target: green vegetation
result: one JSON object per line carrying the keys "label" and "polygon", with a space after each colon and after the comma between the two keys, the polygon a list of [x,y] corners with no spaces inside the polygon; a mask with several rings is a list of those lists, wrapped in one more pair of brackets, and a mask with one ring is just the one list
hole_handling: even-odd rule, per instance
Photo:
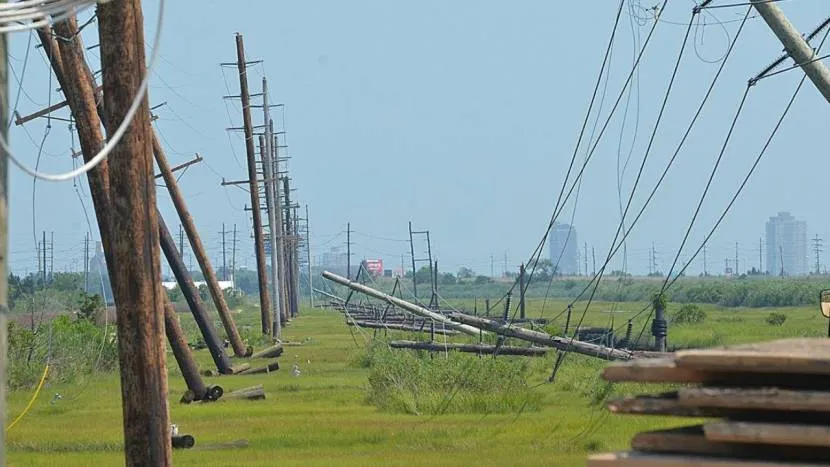
{"label": "green vegetation", "polygon": [[435,356],[424,352],[404,352],[388,348],[383,342],[369,346],[365,360],[371,370],[368,377],[367,401],[382,410],[390,412],[417,414],[474,413],[486,414],[514,412],[518,410],[538,410],[541,399],[541,394],[529,388],[526,382],[530,375],[530,360],[522,357],[472,359],[467,355],[455,353]]}
{"label": "green vegetation", "polygon": [[706,318],[706,314],[697,304],[685,304],[672,314],[670,320],[672,324],[698,324],[704,322]]}
{"label": "green vegetation", "polygon": [[[205,378],[208,383],[222,385],[226,392],[263,383],[268,399],[261,401],[221,400],[217,403],[182,405],[176,402],[186,388],[172,356],[168,353],[171,422],[197,438],[197,449],[174,452],[174,463],[181,465],[442,465],[584,465],[588,453],[627,448],[634,433],[690,423],[687,419],[613,416],[602,407],[607,399],[633,393],[660,393],[672,386],[612,385],[599,378],[605,361],[568,353],[553,383],[548,382],[556,357],[554,353],[536,359],[390,350],[384,340],[417,337],[407,333],[384,333],[347,327],[335,310],[305,310],[284,331],[283,339],[303,345],[287,347],[280,360],[283,369],[270,375]],[[115,465],[123,463],[120,389],[115,346],[92,321],[65,316],[51,323],[52,360],[46,386],[31,410],[8,434],[9,465]],[[705,346],[752,342],[795,336],[823,337],[828,324],[815,307],[728,308],[712,304],[676,304],[674,289],[666,310],[671,319],[668,341],[674,346]],[[23,411],[47,359],[50,326],[45,322],[31,330],[28,326],[12,325],[12,371],[17,382],[8,398],[10,420]],[[627,303],[593,302],[583,317],[585,301],[574,304],[570,330],[577,325],[623,329],[631,318],[635,337],[644,328],[643,341],[648,340],[650,294],[640,301]],[[260,349],[264,342],[258,331],[259,308],[237,294],[234,309],[243,338]],[[527,303],[528,317],[548,317],[550,330],[564,328],[567,301],[530,298]],[[198,333],[189,313],[180,313],[182,324],[192,343]],[[240,449],[199,450],[245,438],[250,445]],[[451,299],[451,306],[472,310],[476,302],[471,299]],[[201,367],[212,368],[211,359],[206,350],[195,352]],[[23,305],[34,296],[28,295],[16,305],[16,312],[25,317],[30,311]],[[771,314],[785,316],[776,326],[766,323]],[[453,336],[449,341],[476,341],[466,336]],[[292,376],[291,368],[296,362],[301,376]],[[464,279],[472,288],[476,274]],[[571,289],[580,290],[579,281],[572,281]],[[68,363],[59,360],[73,354]],[[506,345],[519,344],[508,338]]]}

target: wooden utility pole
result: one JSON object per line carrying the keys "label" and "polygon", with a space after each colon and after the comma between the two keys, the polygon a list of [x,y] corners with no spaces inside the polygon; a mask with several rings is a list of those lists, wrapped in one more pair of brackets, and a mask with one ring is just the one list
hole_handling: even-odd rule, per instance
{"label": "wooden utility pole", "polygon": [[267,79],[263,76],[262,83],[263,122],[265,126],[264,136],[260,136],[261,159],[263,170],[269,231],[269,239],[271,250],[271,275],[273,310],[273,324],[272,335],[278,338],[281,336],[282,316],[287,316],[286,307],[284,268],[284,239],[280,211],[278,178],[279,180],[278,165],[273,130],[273,123],[270,117]]}
{"label": "wooden utility pole", "polygon": [[779,6],[775,3],[768,0],[749,0],[784,46],[789,55],[803,70],[826,100],[830,103],[830,70],[817,58],[814,50],[804,38],[788,20]]}
{"label": "wooden utility pole", "polygon": [[[126,466],[172,465],[172,448],[168,410],[166,356],[164,350],[164,292],[160,283],[160,259],[149,111],[146,94],[135,117],[111,154],[109,169],[111,185],[111,230],[119,233],[112,245],[117,279],[113,288],[118,314],[118,340],[123,406]],[[143,17],[140,0],[122,0],[98,5],[97,10],[103,79],[103,96],[108,135],[121,124],[133,99],[139,94],[140,83],[147,73],[144,56]]]}
{"label": "wooden utility pole", "polygon": [[[109,122],[100,118],[104,115],[102,101],[96,93],[92,74],[85,62],[83,45],[81,41],[76,19],[72,17],[55,25],[55,35],[72,40],[61,41],[60,47],[48,29],[39,29],[38,34],[42,44],[51,62],[54,73],[66,97],[73,115],[85,117],[75,120],[84,159],[87,163],[103,145],[102,122],[106,129]],[[86,174],[92,196],[110,279],[113,286],[117,278],[112,269],[114,264],[113,256],[112,237],[110,233],[110,202],[108,164],[104,161]],[[183,232],[180,225],[181,244],[183,247]],[[183,293],[187,292],[185,285],[180,283]],[[205,335],[206,342],[210,342],[210,335]],[[191,311],[197,316],[197,310],[191,307]],[[185,373],[187,369],[183,367],[181,372]]]}
{"label": "wooden utility pole", "polygon": [[251,350],[245,346],[233,319],[222,290],[218,283],[215,273],[204,248],[192,217],[189,212],[178,184],[159,141],[154,132],[152,132],[152,146],[155,159],[189,241],[193,252],[202,271],[209,291],[235,355],[241,357],[250,355]]}
{"label": "wooden utility pole", "polygon": [[250,198],[253,222],[256,260],[257,264],[261,320],[261,330],[263,334],[270,335],[272,331],[271,306],[268,287],[267,268],[265,261],[263,230],[261,215],[255,151],[247,75],[247,64],[245,58],[243,36],[236,33],[237,64],[240,80],[240,90],[248,169]]}
{"label": "wooden utility pole", "polygon": [[[201,300],[198,290],[195,286],[191,276],[180,254],[176,251],[175,242],[163,219],[158,214],[158,229],[161,248],[174,275],[182,293],[191,311],[220,374],[232,374],[231,365],[207,312]],[[245,354],[251,354],[249,349]]]}
{"label": "wooden utility pole", "polygon": [[[8,282],[8,195],[7,182],[8,154],[2,153],[0,157],[0,420],[5,425],[6,415],[6,393],[8,349]],[[8,127],[5,123],[9,118],[8,111],[9,107],[8,90],[8,66],[7,35],[3,33],[0,37],[0,122],[4,122],[0,131],[0,135],[8,143]],[[5,426],[0,431],[0,466],[6,465],[5,446]]]}
{"label": "wooden utility pole", "polygon": [[[259,144],[262,164],[263,168],[266,199],[266,210],[268,218],[271,272],[271,291],[273,310],[268,310],[273,316],[271,333],[276,338],[281,338],[282,320],[282,309],[281,305],[284,300],[283,293],[283,283],[280,279],[281,272],[284,267],[282,261],[282,245],[281,224],[277,223],[275,211],[281,209],[279,205],[275,206],[273,165],[267,144],[268,138],[260,135]],[[263,81],[263,89],[266,89],[265,81]],[[265,103],[268,100],[264,98]]]}
{"label": "wooden utility pole", "polygon": [[286,281],[288,308],[292,317],[296,316],[299,307],[298,272],[298,263],[297,259],[299,238],[296,226],[296,215],[292,217],[291,213],[292,209],[290,198],[290,182],[287,176],[282,179],[283,185],[285,216],[285,227],[283,230],[286,263]]}

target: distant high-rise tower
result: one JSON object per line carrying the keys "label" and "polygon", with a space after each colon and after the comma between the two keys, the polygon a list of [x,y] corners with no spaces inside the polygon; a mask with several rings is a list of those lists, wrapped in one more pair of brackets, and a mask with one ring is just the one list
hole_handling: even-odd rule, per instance
{"label": "distant high-rise tower", "polygon": [[557,268],[557,272],[563,275],[575,275],[579,274],[578,254],[578,240],[576,230],[572,225],[556,223],[551,230],[549,241],[550,259],[552,264]]}
{"label": "distant high-rise tower", "polygon": [[790,276],[808,274],[807,255],[807,231],[806,222],[797,220],[787,212],[780,212],[776,217],[770,217],[766,225],[766,234],[767,272],[771,275],[777,275],[781,274]]}

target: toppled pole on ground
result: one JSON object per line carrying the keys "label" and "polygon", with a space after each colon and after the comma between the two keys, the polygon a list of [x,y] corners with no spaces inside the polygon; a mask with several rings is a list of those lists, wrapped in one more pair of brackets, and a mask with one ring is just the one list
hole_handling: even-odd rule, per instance
{"label": "toppled pole on ground", "polygon": [[448,335],[455,335],[459,334],[459,331],[448,329],[443,329],[439,327],[432,330],[430,326],[420,326],[408,324],[396,323],[389,323],[373,321],[355,320],[347,320],[347,325],[371,329],[378,329],[395,331],[418,332],[434,332],[435,334]]}
{"label": "toppled pole on ground", "polygon": [[532,356],[543,356],[551,349],[539,347],[498,346],[487,344],[473,344],[451,343],[429,342],[421,342],[404,340],[390,341],[390,347],[394,348],[405,349],[424,350],[434,352],[456,351],[468,353],[505,355]]}
{"label": "toppled pole on ground", "polygon": [[475,327],[454,321],[445,316],[401,299],[368,287],[327,271],[323,271],[322,276],[327,279],[356,291],[389,303],[413,314],[432,320],[446,328],[456,330],[469,335],[478,336],[481,334],[488,334]]}
{"label": "toppled pole on ground", "polygon": [[463,313],[454,312],[450,314],[453,319],[479,329],[487,330],[506,337],[512,337],[545,346],[554,348],[561,351],[572,352],[608,360],[626,360],[667,355],[654,352],[641,352],[617,349],[607,347],[580,341],[565,337],[553,336],[543,332],[530,330],[502,323],[489,319],[467,315]]}

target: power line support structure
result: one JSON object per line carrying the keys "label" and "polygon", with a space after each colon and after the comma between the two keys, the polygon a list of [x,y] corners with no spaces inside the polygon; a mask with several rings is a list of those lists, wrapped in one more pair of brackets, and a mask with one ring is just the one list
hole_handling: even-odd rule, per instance
{"label": "power line support structure", "polygon": [[787,53],[803,70],[826,100],[830,103],[830,72],[821,60],[817,60],[815,51],[804,38],[788,20],[779,6],[774,2],[767,0],[750,0],[750,2],[784,46]]}
{"label": "power line support structure", "polygon": [[[146,94],[135,116],[118,144],[112,151],[109,167],[111,198],[119,200],[110,204],[112,232],[130,232],[130,235],[114,235],[113,250],[115,277],[113,289],[119,316],[117,328],[123,405],[124,449],[127,466],[151,465],[158,466],[172,465],[172,445],[168,410],[166,356],[164,350],[164,292],[158,280],[161,274],[160,267],[159,236],[153,169],[151,135],[148,104]],[[97,9],[103,78],[103,99],[108,136],[122,123],[133,99],[139,94],[139,86],[146,73],[141,0],[123,0],[99,5]]]}
{"label": "power line support structure", "polygon": [[272,333],[274,337],[279,338],[281,334],[283,316],[287,316],[286,310],[284,255],[285,251],[284,238],[280,216],[278,173],[278,162],[275,156],[275,145],[273,131],[270,116],[270,106],[268,96],[267,78],[262,77],[262,93],[263,123],[265,127],[264,135],[260,137],[261,163],[262,164],[268,221],[271,270],[271,288],[273,308],[272,312],[273,316]]}
{"label": "power line support structure", "polygon": [[306,227],[306,243],[307,265],[307,270],[309,286],[309,297],[310,307],[313,308],[314,306],[313,293],[313,283],[312,264],[311,260],[312,254],[311,254],[310,231],[310,221],[308,205],[306,203],[305,207]]}
{"label": "power line support structure", "polygon": [[253,135],[253,128],[247,76],[247,63],[245,59],[243,38],[241,34],[236,34],[237,64],[239,75],[244,131],[246,147],[251,205],[254,232],[255,252],[257,267],[260,302],[261,324],[262,333],[268,335],[272,333],[272,324],[270,296],[268,288],[267,269],[265,262],[265,254],[257,175],[256,159]]}
{"label": "power line support structure", "polygon": [[818,276],[821,272],[821,254],[823,250],[822,248],[823,244],[823,240],[817,233],[812,242],[816,260],[815,265],[815,272]]}

